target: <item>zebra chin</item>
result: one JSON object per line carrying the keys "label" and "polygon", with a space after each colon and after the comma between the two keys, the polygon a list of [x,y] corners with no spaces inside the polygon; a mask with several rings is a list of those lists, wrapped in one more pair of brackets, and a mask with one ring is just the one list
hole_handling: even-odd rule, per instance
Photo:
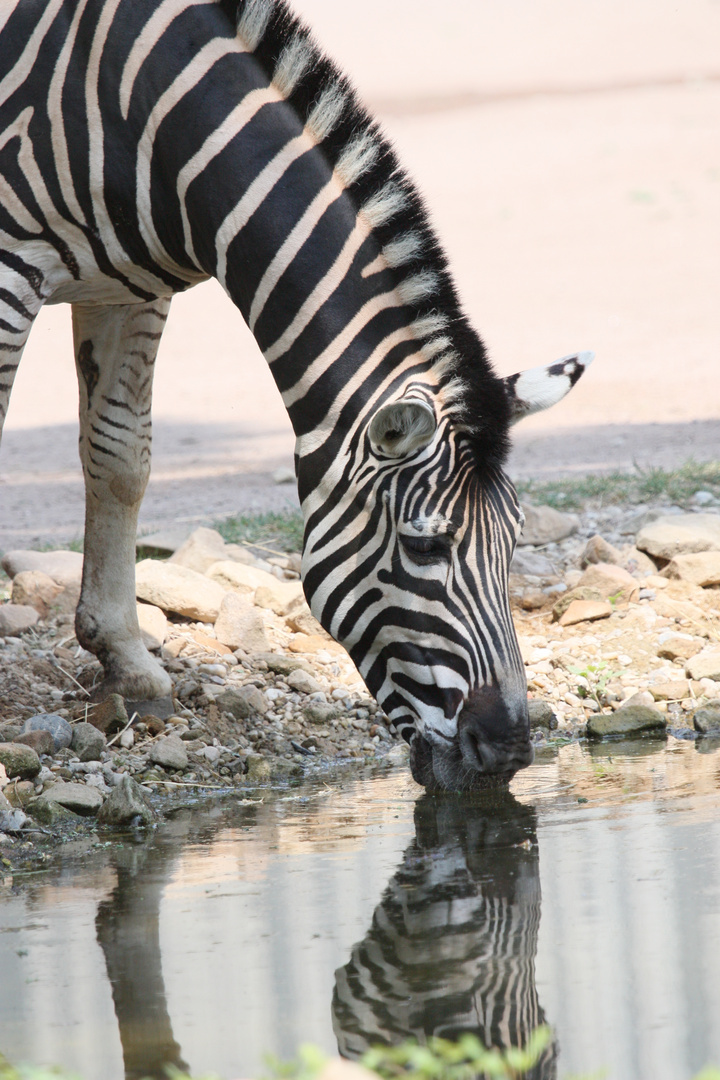
{"label": "zebra chin", "polygon": [[410,761],[413,778],[428,790],[461,791],[507,784],[518,771],[532,764],[534,756],[530,735],[526,698],[518,696],[516,706],[507,704],[496,687],[483,687],[470,696],[459,715],[457,733],[454,739],[415,732],[410,743]]}

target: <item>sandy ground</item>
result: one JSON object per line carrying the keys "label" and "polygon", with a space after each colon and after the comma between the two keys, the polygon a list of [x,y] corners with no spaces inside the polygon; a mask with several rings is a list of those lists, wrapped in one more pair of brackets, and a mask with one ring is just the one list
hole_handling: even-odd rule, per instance
{"label": "sandy ground", "polygon": [[[461,294],[501,373],[549,362],[576,349],[592,348],[598,356],[594,366],[565,403],[519,427],[510,472],[531,475],[711,458],[720,456],[720,59],[720,2],[716,0],[589,0],[581,6],[566,0],[448,1],[440,8],[429,0],[366,0],[360,24],[349,6],[326,0],[302,0],[297,4],[380,117],[422,190],[450,256]],[[154,470],[142,514],[143,527],[297,504],[292,485],[273,485],[268,474],[292,458],[293,434],[264,362],[237,312],[213,283],[176,298],[160,353],[155,393]],[[40,313],[16,383],[1,456],[0,548],[77,536],[82,530],[82,487],[76,451],[77,407],[68,310],[56,307]]]}

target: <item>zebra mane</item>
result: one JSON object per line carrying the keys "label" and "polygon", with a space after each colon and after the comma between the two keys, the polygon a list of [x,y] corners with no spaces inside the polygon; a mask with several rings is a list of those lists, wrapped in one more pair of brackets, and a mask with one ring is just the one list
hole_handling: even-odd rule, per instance
{"label": "zebra mane", "polygon": [[221,0],[235,20],[238,36],[263,66],[274,85],[296,111],[345,185],[346,192],[374,231],[385,260],[397,275],[396,288],[404,304],[413,312],[412,329],[429,364],[428,374],[437,380],[454,421],[467,432],[471,439],[479,468],[498,468],[507,456],[510,409],[504,383],[493,371],[481,340],[462,310],[446,259],[418,190],[400,165],[394,149],[360,101],[349,80],[317,46],[306,26],[293,14],[285,0]]}

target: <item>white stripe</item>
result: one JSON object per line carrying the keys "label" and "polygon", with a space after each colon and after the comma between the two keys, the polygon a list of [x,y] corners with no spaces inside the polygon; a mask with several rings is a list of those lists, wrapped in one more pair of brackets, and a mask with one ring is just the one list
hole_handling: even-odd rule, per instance
{"label": "white stripe", "polygon": [[39,51],[49,27],[64,4],[64,0],[50,0],[42,14],[36,27],[29,39],[23,51],[12,68],[0,83],[0,105],[4,104],[8,99],[27,78],[34,66]]}
{"label": "white stripe", "polygon": [[88,0],[80,0],[74,12],[71,23],[55,66],[48,93],[47,108],[51,131],[51,138],[59,185],[68,208],[79,224],[86,224],[86,219],[76,195],[72,179],[62,106],[62,99],[67,70],[75,43],[79,22],[86,9]]}

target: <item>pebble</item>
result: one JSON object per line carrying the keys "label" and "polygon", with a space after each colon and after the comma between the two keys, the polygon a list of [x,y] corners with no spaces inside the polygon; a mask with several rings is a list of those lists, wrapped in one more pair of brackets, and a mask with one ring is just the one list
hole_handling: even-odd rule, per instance
{"label": "pebble", "polygon": [[[103,796],[97,788],[79,783],[59,781],[43,792],[42,799],[48,802],[58,804],[66,809],[83,816],[95,815],[103,803]],[[34,804],[30,802],[29,807]]]}
{"label": "pebble", "polygon": [[136,822],[146,825],[152,824],[156,816],[147,802],[139,785],[127,775],[119,777],[109,796],[98,813],[98,822],[102,825],[109,828],[124,828]]}
{"label": "pebble", "polygon": [[72,739],[72,727],[64,717],[54,713],[42,713],[31,717],[26,721],[23,727],[23,734],[33,731],[44,731],[49,732],[53,739],[55,750],[57,751],[70,746]]}
{"label": "pebble", "polygon": [[170,735],[159,739],[151,745],[148,757],[151,762],[167,769],[180,770],[187,768],[189,761],[187,750],[183,741],[178,736]]}
{"label": "pebble", "polygon": [[71,746],[81,762],[98,762],[107,744],[105,734],[92,724],[85,722],[79,722],[73,726]]}
{"label": "pebble", "polygon": [[664,734],[667,724],[664,714],[646,704],[630,705],[623,706],[614,713],[591,716],[587,723],[587,735],[592,738],[600,738],[608,736],[627,736],[640,733],[650,732],[660,734]]}
{"label": "pebble", "polygon": [[37,753],[31,747],[16,743],[0,743],[0,764],[3,765],[8,778],[31,779],[40,772],[41,764]]}

